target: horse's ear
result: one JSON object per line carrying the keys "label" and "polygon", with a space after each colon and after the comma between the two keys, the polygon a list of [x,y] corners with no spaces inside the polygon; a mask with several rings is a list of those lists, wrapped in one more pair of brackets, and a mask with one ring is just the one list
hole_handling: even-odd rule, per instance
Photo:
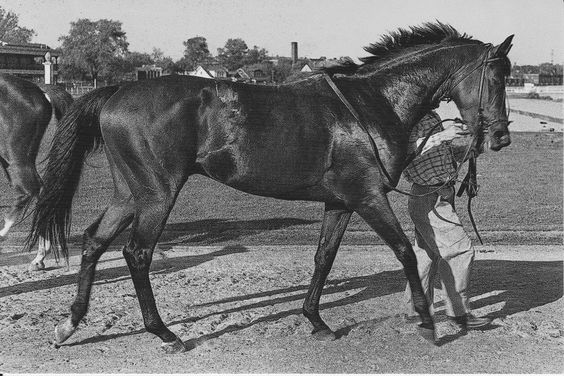
{"label": "horse's ear", "polygon": [[513,34],[506,38],[504,42],[494,48],[493,52],[493,56],[499,56],[499,57],[503,56],[507,56],[512,46],[512,40],[514,36],[514,34]]}

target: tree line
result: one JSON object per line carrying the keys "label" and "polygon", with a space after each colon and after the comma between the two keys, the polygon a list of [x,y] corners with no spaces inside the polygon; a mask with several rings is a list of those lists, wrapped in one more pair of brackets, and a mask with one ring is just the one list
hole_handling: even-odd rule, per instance
{"label": "tree line", "polygon": [[192,37],[183,42],[184,48],[184,53],[182,58],[176,61],[166,55],[158,48],[153,48],[152,53],[144,53],[129,50],[126,33],[122,28],[122,22],[104,19],[96,21],[86,19],[80,19],[72,23],[68,34],[60,37],[62,60],[59,71],[64,79],[88,79],[115,82],[122,80],[137,67],[154,64],[172,73],[192,71],[200,64],[209,64],[215,61],[230,70],[234,70],[245,65],[263,62],[267,57],[267,51],[256,46],[249,48],[241,38],[228,39],[223,48],[219,48],[215,59],[210,52],[206,40],[203,36]]}
{"label": "tree line", "polygon": [[[206,38],[202,36],[194,36],[183,42],[184,52],[182,58],[175,61],[158,48],[154,47],[151,53],[130,51],[126,33],[120,21],[104,19],[93,21],[84,17],[70,24],[69,33],[58,38],[61,44],[57,49],[60,53],[59,73],[63,80],[93,80],[111,82],[118,82],[124,80],[135,71],[135,67],[140,67],[144,65],[156,65],[171,73],[175,73],[194,70],[199,64],[219,64],[227,69],[232,71],[244,66],[260,63],[270,58],[267,51],[263,48],[256,46],[250,48],[242,38],[229,38],[223,47],[217,49],[217,53],[214,57],[209,49]],[[0,7],[0,41],[21,44],[29,43],[36,34],[33,29],[20,26],[17,14]]]}

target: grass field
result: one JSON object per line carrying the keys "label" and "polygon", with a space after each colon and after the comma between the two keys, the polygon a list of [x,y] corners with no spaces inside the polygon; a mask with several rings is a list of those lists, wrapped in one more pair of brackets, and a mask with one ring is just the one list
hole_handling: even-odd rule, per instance
{"label": "grass field", "polygon": [[[513,133],[513,144],[500,152],[489,152],[478,158],[478,167],[480,190],[478,197],[473,200],[473,213],[485,244],[562,244],[563,218],[563,146],[562,133]],[[200,176],[190,178],[180,195],[161,240],[163,248],[168,244],[244,244],[249,245],[272,244],[315,244],[317,240],[322,218],[323,204],[311,202],[292,202],[254,196],[240,192]],[[73,215],[72,241],[78,242],[83,229],[95,219],[111,198],[113,187],[104,154],[98,154],[90,158],[75,200]],[[382,244],[381,239],[355,214],[342,241],[346,244]],[[406,211],[407,197],[392,192],[389,196],[393,207],[404,229],[412,237],[412,226]],[[8,242],[16,246],[20,244],[29,226],[29,219],[16,227]],[[474,237],[466,212],[466,196],[456,201],[463,221],[470,234]],[[1,198],[0,203],[5,211],[13,196],[11,192],[7,193],[7,182],[3,179],[0,183]],[[406,190],[410,185],[402,179],[399,187]],[[113,245],[122,247],[124,240],[122,236]]]}

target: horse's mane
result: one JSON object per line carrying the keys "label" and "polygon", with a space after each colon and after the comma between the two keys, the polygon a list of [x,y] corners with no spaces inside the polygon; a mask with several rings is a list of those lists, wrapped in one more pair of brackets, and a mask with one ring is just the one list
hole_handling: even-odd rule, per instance
{"label": "horse's mane", "polygon": [[465,33],[461,34],[455,28],[450,25],[437,21],[434,23],[428,22],[418,26],[412,26],[408,29],[399,28],[398,30],[382,36],[380,41],[371,44],[363,49],[372,55],[360,59],[363,64],[357,64],[351,61],[329,67],[319,68],[319,72],[330,74],[353,74],[366,65],[383,62],[396,57],[400,52],[404,51],[408,48],[422,45],[437,44],[456,41],[463,41],[466,43],[481,43]]}

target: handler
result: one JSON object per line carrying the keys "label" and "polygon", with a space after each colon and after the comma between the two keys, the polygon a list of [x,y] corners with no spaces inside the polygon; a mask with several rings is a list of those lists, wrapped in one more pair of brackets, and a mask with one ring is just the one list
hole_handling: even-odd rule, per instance
{"label": "handler", "polygon": [[[462,163],[468,142],[463,136],[460,124],[435,128],[425,145],[422,153],[413,160],[404,171],[405,178],[412,183],[411,193],[419,197],[410,196],[408,202],[409,214],[415,226],[416,244],[414,248],[417,257],[419,276],[433,315],[434,281],[438,274],[446,297],[446,308],[448,317],[463,329],[479,328],[492,322],[489,318],[476,317],[470,311],[468,291],[471,272],[474,260],[474,250],[469,237],[464,230],[455,210],[454,199],[455,191],[454,186],[457,175],[457,163]],[[441,119],[436,112],[431,111],[416,126],[411,134],[410,143],[419,146],[426,136]],[[413,320],[416,316],[412,303],[409,285],[405,291],[408,302],[407,320]]]}

